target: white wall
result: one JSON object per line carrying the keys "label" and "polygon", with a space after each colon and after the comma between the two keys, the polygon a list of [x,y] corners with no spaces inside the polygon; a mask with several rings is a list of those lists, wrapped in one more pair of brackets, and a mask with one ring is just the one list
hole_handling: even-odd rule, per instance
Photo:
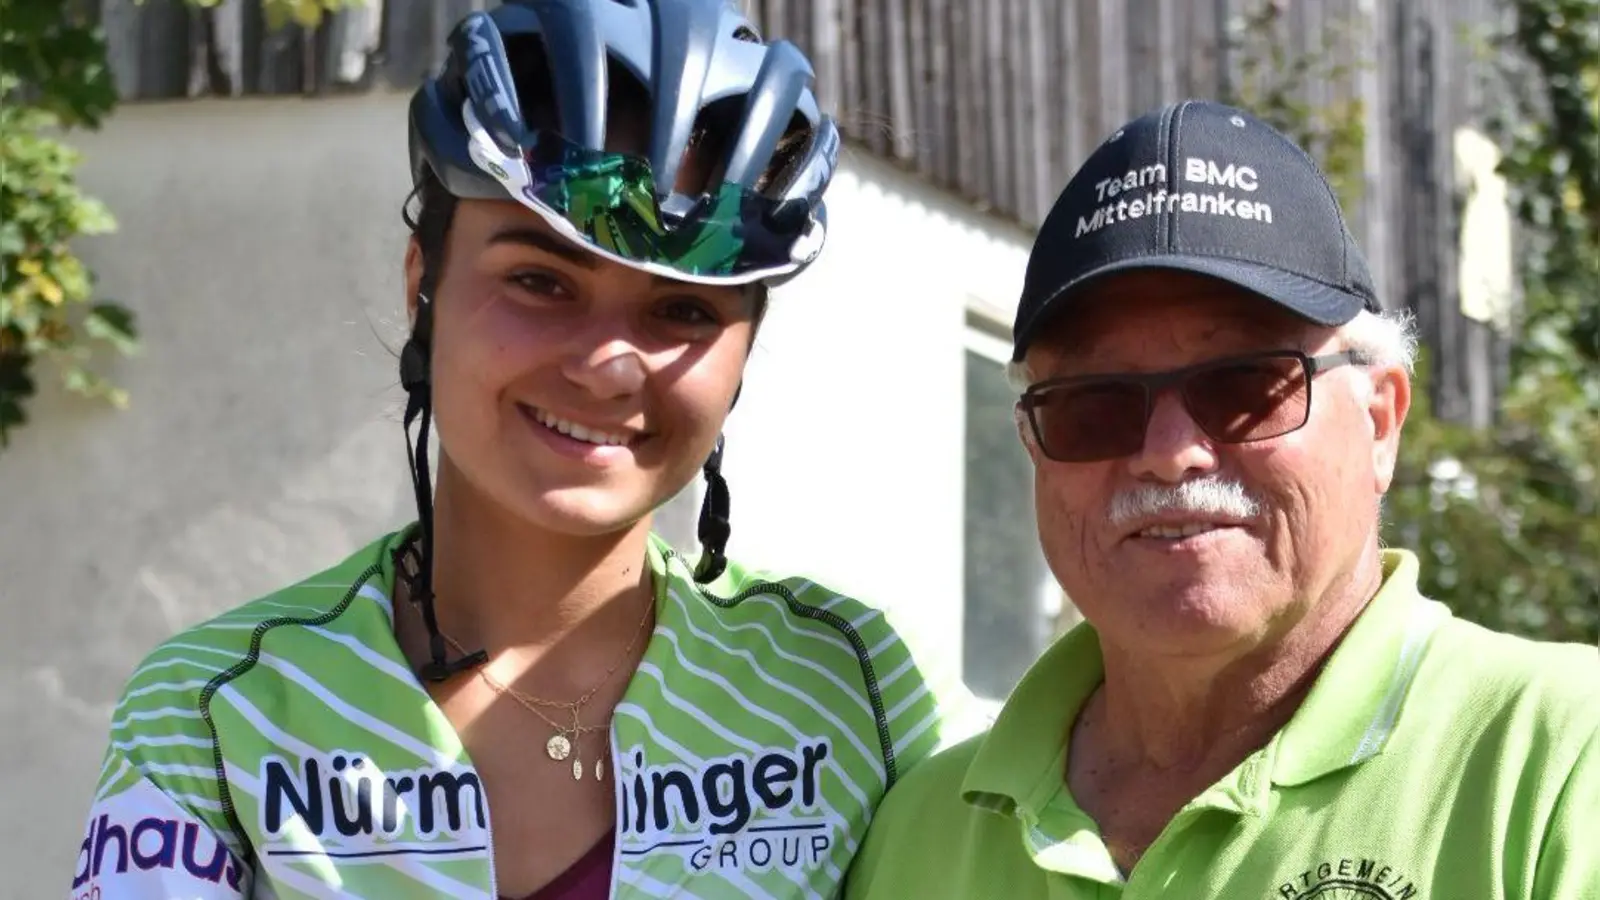
{"label": "white wall", "polygon": [[824,258],[777,300],[751,362],[743,395],[729,422],[727,470],[734,506],[732,552],[766,563],[815,573],[816,578],[891,608],[910,638],[959,660],[962,568],[961,546],[966,308],[971,297],[1011,305],[1020,290],[1026,248],[1016,235],[997,236],[993,225],[863,152],[853,151],[828,202],[833,231]]}
{"label": "white wall", "polygon": [[[175,630],[330,564],[412,514],[394,372],[405,191],[405,96],[391,94],[346,99],[197,102],[124,107],[102,132],[74,137],[86,155],[83,179],[119,216],[121,233],[82,244],[107,296],[130,304],[139,316],[146,352],[109,370],[133,394],[133,408],[120,413],[48,390],[0,461],[0,715],[7,724],[0,748],[0,840],[0,897],[57,896],[69,879],[116,692],[140,656]],[[1025,241],[858,151],[851,151],[829,202],[834,231],[824,261],[779,296],[755,352],[741,402],[729,425],[727,472],[734,501],[732,553],[759,565],[807,570],[820,580],[889,607],[927,657],[960,661],[963,315],[971,301],[1007,312],[1020,288]]]}

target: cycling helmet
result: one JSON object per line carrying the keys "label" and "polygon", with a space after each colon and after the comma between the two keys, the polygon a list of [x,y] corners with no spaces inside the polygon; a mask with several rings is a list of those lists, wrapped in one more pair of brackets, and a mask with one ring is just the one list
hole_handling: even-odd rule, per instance
{"label": "cycling helmet", "polygon": [[[813,69],[801,51],[787,40],[764,43],[749,20],[728,0],[510,0],[492,11],[471,13],[451,32],[449,57],[441,72],[415,92],[408,117],[414,180],[430,170],[450,193],[460,198],[513,199],[537,212],[562,234],[619,263],[673,278],[711,284],[776,283],[801,272],[822,250],[826,226],[823,196],[837,164],[840,140],[834,121],[821,113],[812,89]],[[648,106],[648,150],[643,157],[607,151],[608,99],[620,87],[634,88]],[[696,143],[716,151],[720,182],[687,193],[678,186],[687,154]],[[779,157],[780,143],[804,148]]]}
{"label": "cycling helmet", "polygon": [[[430,174],[450,194],[461,199],[511,199],[533,210],[562,235],[615,262],[665,277],[710,285],[779,284],[801,272],[820,255],[827,227],[823,197],[837,165],[841,137],[833,120],[821,112],[812,87],[813,69],[799,48],[786,41],[765,42],[730,0],[509,0],[492,11],[471,12],[450,32],[448,60],[413,96],[408,116],[412,181],[419,187]],[[432,494],[427,453],[431,414],[429,363],[431,300],[424,294],[399,366],[408,401],[404,420],[419,515],[418,535],[395,560],[429,631],[431,661],[420,670],[423,678],[440,681],[487,661],[483,650],[447,662],[446,643],[435,621],[432,587]],[[695,577],[705,583],[722,574],[730,529],[728,488],[720,472],[724,443],[721,437],[703,469],[708,484],[698,529],[703,552]],[[621,91],[642,99],[649,129],[643,157],[608,149],[608,114]],[[691,152],[717,178],[706,185],[684,185],[685,164]],[[414,445],[409,429],[421,418]]]}

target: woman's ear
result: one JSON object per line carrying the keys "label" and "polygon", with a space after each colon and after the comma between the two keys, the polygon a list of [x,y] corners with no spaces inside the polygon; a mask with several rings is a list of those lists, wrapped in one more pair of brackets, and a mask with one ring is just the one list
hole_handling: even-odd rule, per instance
{"label": "woman's ear", "polygon": [[404,261],[405,300],[409,328],[414,330],[418,309],[418,299],[421,289],[424,266],[424,261],[419,242],[414,236],[408,240]]}

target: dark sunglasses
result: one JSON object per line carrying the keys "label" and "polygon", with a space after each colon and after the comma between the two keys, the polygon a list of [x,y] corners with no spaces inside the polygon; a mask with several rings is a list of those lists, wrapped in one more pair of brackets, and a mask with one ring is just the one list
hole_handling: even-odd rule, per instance
{"label": "dark sunglasses", "polygon": [[1367,364],[1363,354],[1350,350],[1313,357],[1299,351],[1285,350],[1216,360],[1161,373],[1074,376],[1047,380],[1028,387],[1019,400],[1042,453],[1059,462],[1092,462],[1130,456],[1142,450],[1156,397],[1163,391],[1176,386],[1188,415],[1215,442],[1233,444],[1267,440],[1303,428],[1309,417],[1312,378],[1319,373],[1338,366]]}

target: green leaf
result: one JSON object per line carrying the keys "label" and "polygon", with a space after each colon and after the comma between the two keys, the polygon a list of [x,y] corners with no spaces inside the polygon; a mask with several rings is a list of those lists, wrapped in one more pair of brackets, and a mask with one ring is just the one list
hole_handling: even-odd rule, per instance
{"label": "green leaf", "polygon": [[138,349],[134,312],[124,307],[113,303],[101,303],[95,305],[84,321],[86,333],[92,338],[109,343],[117,350],[125,355],[133,355]]}

